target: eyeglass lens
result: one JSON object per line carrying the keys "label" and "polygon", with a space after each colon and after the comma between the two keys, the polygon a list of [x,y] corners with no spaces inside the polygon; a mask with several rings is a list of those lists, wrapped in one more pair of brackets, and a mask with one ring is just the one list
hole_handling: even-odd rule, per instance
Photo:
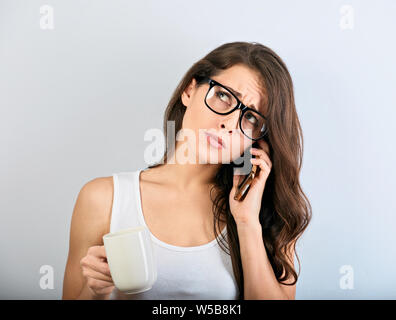
{"label": "eyeglass lens", "polygon": [[[216,112],[221,114],[225,114],[233,109],[237,106],[238,102],[233,95],[232,95],[225,89],[218,85],[214,85],[209,91],[206,96],[206,102],[210,108]],[[265,119],[258,113],[251,110],[244,110],[241,121],[241,130],[247,135],[251,138],[256,139],[263,136],[263,134],[265,131]]]}

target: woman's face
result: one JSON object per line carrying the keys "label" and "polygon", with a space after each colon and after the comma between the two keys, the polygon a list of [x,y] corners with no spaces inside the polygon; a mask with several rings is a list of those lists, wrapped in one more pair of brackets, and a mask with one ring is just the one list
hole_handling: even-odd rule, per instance
{"label": "woman's face", "polygon": [[[182,101],[186,108],[182,125],[184,136],[188,136],[184,132],[187,131],[195,137],[195,146],[192,142],[192,137],[185,138],[186,142],[182,143],[184,152],[188,147],[188,153],[193,152],[187,156],[192,158],[198,163],[229,163],[241,156],[244,151],[252,145],[254,141],[245,136],[241,131],[238,124],[241,110],[239,109],[227,115],[220,115],[215,113],[207,107],[204,100],[209,88],[208,82],[196,88],[196,81],[194,78],[182,95]],[[259,81],[259,75],[254,71],[244,65],[238,64],[224,70],[219,74],[210,78],[224,85],[241,94],[238,98],[245,105],[251,107],[253,104],[259,112],[265,116],[264,103],[264,93]],[[224,143],[222,148],[218,148],[215,143],[211,143],[207,136],[204,132],[209,132],[214,134],[221,138]]]}

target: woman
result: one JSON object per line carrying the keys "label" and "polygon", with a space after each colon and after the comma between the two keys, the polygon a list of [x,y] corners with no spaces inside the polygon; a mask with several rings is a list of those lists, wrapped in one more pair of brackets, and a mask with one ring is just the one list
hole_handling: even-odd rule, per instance
{"label": "woman", "polygon": [[[84,185],[79,194],[72,217],[69,254],[64,277],[63,299],[295,299],[295,289],[298,276],[294,268],[295,244],[311,220],[311,205],[300,187],[299,176],[302,160],[302,133],[295,107],[292,81],[284,62],[270,49],[258,43],[234,42],[222,45],[208,54],[189,69],[176,89],[165,112],[164,127],[167,144],[164,156],[160,162],[145,169],[95,179]],[[133,295],[124,295],[114,287],[106,260],[102,239],[104,234],[128,227],[126,219],[137,215],[140,222],[149,228],[159,254],[158,279],[151,290]],[[234,174],[235,162],[254,144],[250,151],[255,158],[249,161],[260,168],[242,201],[233,200],[238,186],[243,176]],[[196,140],[170,142],[167,128],[169,121],[174,121],[176,134],[191,131]],[[121,200],[130,205],[126,213],[117,209]],[[180,160],[187,150],[189,162],[185,163]],[[202,144],[202,129],[209,144]],[[213,163],[213,155],[222,161]]]}

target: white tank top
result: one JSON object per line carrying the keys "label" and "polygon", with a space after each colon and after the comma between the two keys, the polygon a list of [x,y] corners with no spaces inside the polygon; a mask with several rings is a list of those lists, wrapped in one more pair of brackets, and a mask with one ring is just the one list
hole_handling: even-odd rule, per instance
{"label": "white tank top", "polygon": [[[233,272],[231,258],[219,245],[216,239],[203,245],[188,247],[175,246],[161,241],[150,232],[157,263],[157,279],[152,288],[147,291],[135,294],[125,294],[115,288],[110,295],[110,299],[128,299],[132,300],[155,299],[196,299],[201,300],[206,299],[210,300],[219,299],[225,300],[238,299],[239,291]],[[114,188],[110,232],[115,232],[120,230],[142,225],[147,227],[142,210],[140,191],[140,172],[147,169],[128,172],[113,173]],[[221,233],[226,237],[226,226]]]}

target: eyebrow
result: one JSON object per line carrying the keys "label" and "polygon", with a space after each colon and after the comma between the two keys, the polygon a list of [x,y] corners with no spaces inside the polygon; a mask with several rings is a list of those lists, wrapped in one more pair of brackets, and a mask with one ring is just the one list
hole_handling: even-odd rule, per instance
{"label": "eyebrow", "polygon": [[[223,86],[225,87],[235,94],[236,96],[240,98],[242,95],[242,94],[236,91],[230,87],[229,87],[225,85]],[[253,104],[249,105],[251,106],[247,106],[252,108],[254,109],[258,112],[260,113],[260,112],[257,107]]]}

